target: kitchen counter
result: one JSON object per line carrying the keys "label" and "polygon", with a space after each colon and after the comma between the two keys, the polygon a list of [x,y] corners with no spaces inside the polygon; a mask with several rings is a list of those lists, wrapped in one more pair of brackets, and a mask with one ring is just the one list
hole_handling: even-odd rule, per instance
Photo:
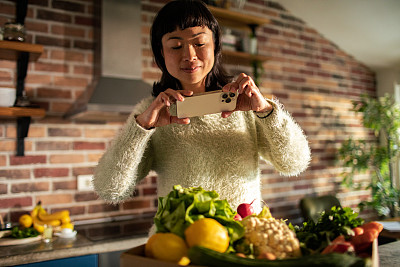
{"label": "kitchen counter", "polygon": [[49,243],[45,243],[41,241],[37,241],[32,243],[21,245],[6,246],[0,247],[0,266],[4,266],[17,265],[51,260],[95,254],[106,253],[116,251],[126,250],[145,243],[148,237],[147,233],[152,223],[152,218],[147,218],[137,219],[127,221],[120,221],[78,225],[76,227],[78,234],[73,238],[68,239],[56,237]]}
{"label": "kitchen counter", "polygon": [[[65,239],[54,237],[52,242],[47,244],[40,241],[23,245],[0,247],[0,266],[8,266],[59,259],[94,254],[99,254],[130,249],[145,243],[147,240],[147,232],[152,223],[152,218],[136,219],[128,221],[121,221],[79,225],[75,227],[78,232],[77,236],[71,239]],[[396,241],[378,247],[380,263],[380,267],[391,266],[400,266],[400,241]]]}
{"label": "kitchen counter", "polygon": [[378,248],[380,263],[380,267],[387,267],[400,266],[400,241],[397,241],[379,246]]}

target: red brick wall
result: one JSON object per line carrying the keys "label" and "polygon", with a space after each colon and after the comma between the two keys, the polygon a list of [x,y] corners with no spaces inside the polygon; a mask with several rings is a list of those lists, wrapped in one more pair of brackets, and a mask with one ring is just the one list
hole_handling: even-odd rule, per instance
{"label": "red brick wall", "polygon": [[[29,210],[40,200],[51,211],[68,208],[75,220],[131,214],[152,213],[156,211],[155,176],[151,175],[137,187],[135,198],[116,206],[107,205],[92,192],[77,191],[77,175],[91,174],[94,166],[120,127],[120,123],[86,124],[63,119],[62,115],[88,86],[92,80],[93,42],[93,1],[88,0],[72,1],[38,0],[30,1],[26,24],[29,42],[44,45],[44,52],[38,61],[30,64],[26,81],[26,90],[29,97],[47,110],[46,118],[33,121],[26,142],[26,157],[16,157],[16,126],[13,120],[0,120],[0,214],[15,221],[18,215]],[[299,19],[276,3],[253,0],[247,3],[243,12],[252,15],[266,16],[272,23],[258,28],[259,52],[272,58],[262,65],[264,69],[260,87],[263,93],[276,95],[305,131],[310,142],[313,158],[309,169],[297,177],[281,177],[268,165],[262,162],[263,193],[264,199],[276,217],[288,218],[295,222],[300,222],[298,203],[304,195],[336,193],[344,205],[355,207],[360,200],[369,196],[369,192],[350,192],[340,185],[342,168],[335,161],[336,152],[341,142],[349,136],[373,136],[360,126],[359,120],[350,110],[351,100],[356,99],[363,93],[375,94],[375,80],[374,73]],[[154,82],[159,76],[159,72],[152,60],[148,36],[151,23],[156,11],[167,1],[155,0],[142,0],[143,78]],[[0,86],[14,86],[16,74],[14,62],[0,60]],[[0,0],[0,25],[14,17],[16,4],[12,1]],[[235,66],[231,65],[227,68],[236,73],[241,70],[251,74],[251,68],[245,65]]]}

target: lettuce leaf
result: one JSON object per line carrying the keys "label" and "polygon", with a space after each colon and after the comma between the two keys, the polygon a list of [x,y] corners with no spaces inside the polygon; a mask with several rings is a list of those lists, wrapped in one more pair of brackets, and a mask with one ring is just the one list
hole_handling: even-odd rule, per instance
{"label": "lettuce leaf", "polygon": [[167,196],[158,198],[158,209],[154,218],[154,222],[156,226],[156,232],[171,232],[184,238],[184,232],[187,227],[195,221],[204,218],[213,218],[227,228],[230,239],[230,245],[244,236],[244,229],[241,223],[233,219],[236,213],[230,206],[226,200],[220,200],[218,192],[212,191],[206,191],[200,187],[194,187],[184,188],[179,185],[175,185],[170,193]]}

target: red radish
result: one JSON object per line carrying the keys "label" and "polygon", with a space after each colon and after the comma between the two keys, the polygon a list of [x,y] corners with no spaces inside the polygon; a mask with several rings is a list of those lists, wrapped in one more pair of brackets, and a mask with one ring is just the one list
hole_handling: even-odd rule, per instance
{"label": "red radish", "polygon": [[238,206],[237,211],[239,215],[243,218],[244,218],[250,215],[254,214],[254,210],[252,206],[251,206],[255,200],[255,198],[250,204],[246,203],[243,203]]}
{"label": "red radish", "polygon": [[234,217],[234,220],[237,221],[242,221],[242,218],[238,212]]}

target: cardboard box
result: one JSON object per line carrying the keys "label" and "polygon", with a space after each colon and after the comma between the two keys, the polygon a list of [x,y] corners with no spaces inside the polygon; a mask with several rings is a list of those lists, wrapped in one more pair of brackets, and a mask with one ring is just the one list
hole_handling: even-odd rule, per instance
{"label": "cardboard box", "polygon": [[[133,248],[123,253],[120,258],[120,267],[130,267],[134,266],[147,267],[180,267],[181,265],[174,263],[162,261],[150,258],[145,257],[144,254],[145,245],[144,244]],[[372,246],[372,250],[371,267],[379,267],[378,242],[376,238]],[[194,265],[190,265],[190,267],[203,267],[205,266]]]}
{"label": "cardboard box", "polygon": [[[130,267],[134,266],[147,267],[178,267],[182,266],[175,263],[157,260],[155,259],[145,257],[144,255],[145,244],[138,246],[131,249],[121,254],[120,261],[120,267]],[[203,267],[205,266],[191,265],[189,266],[194,267]]]}

